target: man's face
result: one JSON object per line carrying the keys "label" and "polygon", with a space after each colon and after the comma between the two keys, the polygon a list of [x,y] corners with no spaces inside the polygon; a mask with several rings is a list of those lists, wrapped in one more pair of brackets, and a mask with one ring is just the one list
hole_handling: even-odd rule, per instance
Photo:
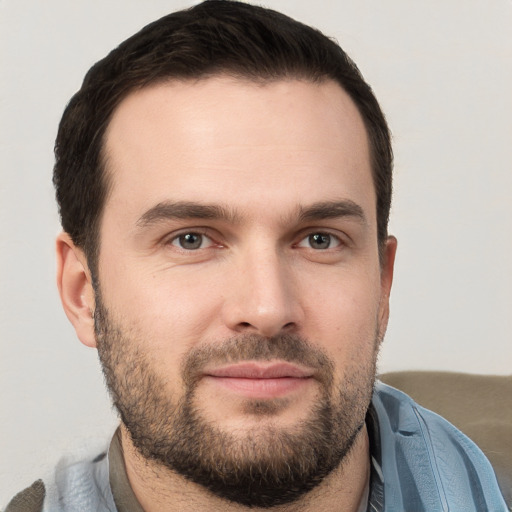
{"label": "man's face", "polygon": [[[208,460],[225,470],[219,481],[236,468],[280,466],[308,464],[296,458],[300,451],[313,467],[305,492],[339,464],[360,430],[371,395],[378,344],[386,327],[394,245],[387,248],[389,262],[380,267],[377,239],[376,205],[367,138],[361,117],[349,97],[334,83],[313,84],[300,81],[280,81],[263,85],[220,77],[196,82],[172,82],[142,89],[122,101],[107,130],[105,157],[112,184],[102,217],[96,320],[98,347],[112,394],[136,446],[146,456],[184,473],[197,463],[178,463],[175,459],[196,455],[198,465]],[[324,469],[307,444],[326,444],[323,457],[332,459]],[[283,478],[277,475],[263,490]],[[251,496],[237,500],[250,505]]]}

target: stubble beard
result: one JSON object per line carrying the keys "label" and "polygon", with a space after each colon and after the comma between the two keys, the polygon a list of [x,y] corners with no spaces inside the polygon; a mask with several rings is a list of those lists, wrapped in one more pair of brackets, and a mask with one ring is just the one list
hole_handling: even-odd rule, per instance
{"label": "stubble beard", "polygon": [[[297,335],[285,335],[267,338],[256,335],[242,336],[190,350],[181,366],[181,377],[185,392],[178,400],[167,390],[163,376],[157,373],[138,336],[130,335],[112,320],[98,293],[96,298],[95,327],[99,356],[109,392],[136,449],[147,460],[204,487],[216,496],[244,506],[267,508],[296,501],[318,485],[346,459],[364,422],[371,397],[376,373],[377,341],[370,361],[358,361],[347,370],[341,383],[334,386],[334,364],[322,350]],[[292,427],[285,428],[271,420],[285,405],[282,400],[247,400],[244,412],[249,415],[268,416],[264,424],[232,433],[207,420],[197,401],[197,391],[203,366],[212,362],[224,363],[251,360],[267,361],[278,359],[315,368],[320,388],[320,397],[311,408],[310,413]]]}

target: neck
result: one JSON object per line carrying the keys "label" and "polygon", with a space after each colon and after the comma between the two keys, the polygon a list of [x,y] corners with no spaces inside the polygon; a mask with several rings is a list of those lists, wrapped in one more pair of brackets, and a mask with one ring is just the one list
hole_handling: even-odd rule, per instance
{"label": "neck", "polygon": [[[124,426],[121,426],[121,436],[128,479],[137,499],[145,512],[172,512],[176,511],[213,512],[256,512],[264,509],[249,507],[229,502],[214,495],[201,486],[185,479],[180,475],[143,458],[132,444],[130,437]],[[337,469],[328,476],[316,487],[297,501],[290,504],[272,507],[272,512],[285,512],[294,511],[307,512],[321,510],[327,512],[343,510],[349,512],[357,512],[369,482],[370,468],[369,439],[365,425],[359,433],[350,451]]]}

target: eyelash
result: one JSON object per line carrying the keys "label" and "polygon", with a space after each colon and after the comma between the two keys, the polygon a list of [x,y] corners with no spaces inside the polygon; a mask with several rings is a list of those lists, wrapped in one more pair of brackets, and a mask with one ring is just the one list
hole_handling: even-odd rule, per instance
{"label": "eyelash", "polygon": [[[310,244],[308,248],[317,251],[322,251],[330,249],[335,249],[344,245],[341,237],[327,231],[317,230],[319,231],[311,231],[301,238],[301,240],[294,247],[302,247],[301,244],[306,241]],[[323,248],[316,248],[311,246],[313,236],[314,237],[328,237],[329,241],[327,247]],[[335,244],[333,247],[333,243]]]}
{"label": "eyelash", "polygon": [[[174,236],[167,241],[165,245],[171,245],[184,252],[194,252],[203,249],[207,249],[213,245],[217,245],[218,248],[223,246],[220,244],[216,244],[214,239],[203,231],[199,230],[191,230],[189,231],[185,231]],[[292,247],[302,247],[316,251],[322,252],[331,249],[336,249],[347,244],[341,239],[341,237],[327,231],[319,230],[313,230],[301,236],[300,240]],[[189,236],[200,237],[199,245],[192,248],[186,248],[182,246],[183,238]],[[323,237],[329,239],[323,243],[327,243],[327,247],[319,248],[312,247],[313,237]],[[207,247],[202,247],[202,246],[206,239],[210,241]],[[308,246],[302,245],[305,242],[310,244]]]}
{"label": "eyelash", "polygon": [[[175,247],[179,250],[187,252],[192,252],[196,251],[200,249],[205,249],[208,247],[201,247],[206,239],[210,241],[209,245],[216,245],[221,246],[221,244],[216,244],[213,238],[207,235],[204,231],[200,230],[188,230],[175,235],[167,241],[166,240],[166,245],[171,245]],[[201,242],[199,247],[191,249],[192,248],[186,248],[178,244],[180,243],[180,239],[188,236],[195,236],[200,238]]]}

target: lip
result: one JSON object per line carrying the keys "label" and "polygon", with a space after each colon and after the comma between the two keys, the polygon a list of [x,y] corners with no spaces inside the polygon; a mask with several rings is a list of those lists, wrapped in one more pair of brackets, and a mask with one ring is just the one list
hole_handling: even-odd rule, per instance
{"label": "lip", "polygon": [[281,397],[296,391],[311,381],[314,374],[313,370],[285,362],[243,362],[214,368],[205,372],[204,377],[207,381],[226,390],[249,398],[262,399],[269,399]]}
{"label": "lip", "polygon": [[294,378],[307,378],[313,376],[314,371],[288,362],[268,362],[264,363],[258,362],[243,362],[214,368],[205,372],[206,376],[232,378],[263,379]]}

